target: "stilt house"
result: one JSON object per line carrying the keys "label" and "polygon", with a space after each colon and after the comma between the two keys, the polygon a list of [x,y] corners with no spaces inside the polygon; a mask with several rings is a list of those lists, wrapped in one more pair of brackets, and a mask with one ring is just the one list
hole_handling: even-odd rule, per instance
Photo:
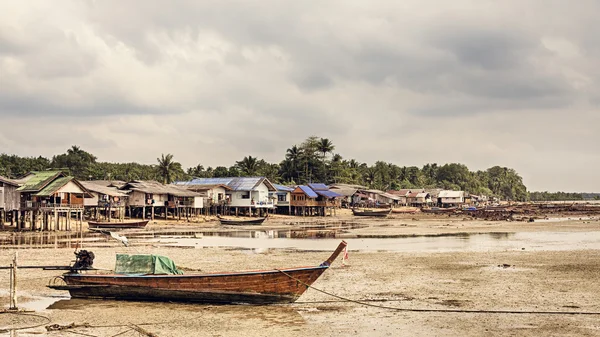
{"label": "stilt house", "polygon": [[0,176],[0,229],[4,228],[4,223],[8,221],[9,215],[10,213],[10,219],[12,220],[15,212],[19,210],[19,193],[16,189],[19,187],[18,183],[14,181],[4,177]]}

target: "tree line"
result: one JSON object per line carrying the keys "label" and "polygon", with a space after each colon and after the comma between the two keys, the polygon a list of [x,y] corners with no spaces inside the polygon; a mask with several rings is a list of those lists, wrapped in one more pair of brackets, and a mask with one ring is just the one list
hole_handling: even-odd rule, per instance
{"label": "tree line", "polygon": [[65,170],[80,180],[156,180],[164,183],[201,177],[264,176],[273,182],[287,185],[304,184],[311,182],[340,183],[362,185],[372,189],[387,190],[430,188],[439,188],[466,191],[470,193],[497,197],[503,200],[525,201],[530,200],[553,200],[564,197],[575,198],[577,194],[538,192],[528,193],[520,175],[512,168],[496,166],[484,170],[472,171],[464,164],[452,163],[441,165],[434,163],[428,163],[421,167],[411,166],[404,166],[378,161],[371,165],[352,159],[347,159],[335,151],[335,146],[330,139],[311,136],[301,143],[294,145],[287,149],[281,162],[271,163],[250,155],[244,157],[230,166],[205,167],[200,162],[195,166],[184,169],[180,163],[175,160],[172,154],[162,154],[153,165],[134,163],[120,163],[98,162],[97,157],[75,145],[62,154],[56,155],[49,159],[41,156],[35,157],[23,157],[5,154],[0,154],[0,174],[13,179],[32,171],[53,168]]}

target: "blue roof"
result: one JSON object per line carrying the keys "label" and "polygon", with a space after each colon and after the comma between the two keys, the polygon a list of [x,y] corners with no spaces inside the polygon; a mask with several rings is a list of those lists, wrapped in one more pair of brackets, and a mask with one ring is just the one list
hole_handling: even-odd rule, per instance
{"label": "blue roof", "polygon": [[343,196],[335,192],[327,190],[326,191],[318,190],[317,189],[316,193],[327,198],[332,198],[341,197]]}
{"label": "blue roof", "polygon": [[316,191],[329,190],[329,189],[326,184],[320,183],[309,183],[308,185],[312,190]]}
{"label": "blue roof", "polygon": [[294,190],[294,188],[292,188],[282,185],[277,184],[273,184],[274,187],[279,191],[283,191],[290,192]]}
{"label": "blue roof", "polygon": [[298,187],[310,198],[317,198],[318,196],[310,187],[303,185],[299,185]]}
{"label": "blue roof", "polygon": [[183,181],[175,182],[176,185],[184,185],[188,186],[199,185],[220,185],[218,184],[226,185],[234,191],[253,191],[264,181],[267,186],[270,190],[274,189],[271,183],[264,177],[228,177],[224,178],[196,178],[190,181]]}

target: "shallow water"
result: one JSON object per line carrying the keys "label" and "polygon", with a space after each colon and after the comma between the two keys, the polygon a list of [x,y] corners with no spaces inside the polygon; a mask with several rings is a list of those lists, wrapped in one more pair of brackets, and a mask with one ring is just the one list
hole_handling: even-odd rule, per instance
{"label": "shallow water", "polygon": [[[487,233],[481,234],[461,233],[449,235],[434,235],[385,238],[351,238],[345,239],[348,243],[348,250],[411,252],[419,253],[428,252],[471,252],[494,251],[529,250],[537,251],[544,250],[555,251],[579,249],[600,249],[600,232],[517,232],[515,233]],[[260,250],[273,249],[291,249],[321,251],[328,251],[334,249],[341,239],[302,239],[280,238],[268,231],[264,234],[252,238],[205,236],[201,238],[155,238],[147,241],[164,246],[204,248],[202,247],[223,247]]]}

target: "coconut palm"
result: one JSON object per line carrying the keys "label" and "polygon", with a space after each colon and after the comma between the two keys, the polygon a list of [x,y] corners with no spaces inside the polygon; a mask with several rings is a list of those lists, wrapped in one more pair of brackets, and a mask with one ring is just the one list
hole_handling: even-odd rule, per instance
{"label": "coconut palm", "polygon": [[258,159],[256,157],[248,156],[244,158],[240,161],[236,162],[236,164],[239,168],[243,175],[248,176],[252,176],[256,175],[259,167],[258,163]]}
{"label": "coconut palm", "polygon": [[[298,166],[299,162],[303,155],[302,151],[298,146],[294,145],[286,151],[286,160],[290,163],[291,167],[291,168],[296,175],[296,181],[299,181],[300,177],[300,173],[298,170]],[[289,176],[293,179],[295,177],[291,176]],[[290,168],[290,166],[287,167]]]}
{"label": "coconut palm", "polygon": [[327,171],[325,165],[326,154],[331,152],[336,148],[333,144],[329,139],[325,138],[321,138],[318,142],[317,145],[317,149],[321,154],[322,152],[322,163],[325,180],[327,180],[327,175],[328,177]]}
{"label": "coconut palm", "polygon": [[176,164],[173,160],[173,154],[166,154],[168,155],[161,154],[161,158],[157,158],[158,164],[157,168],[159,176],[163,179],[164,184],[168,184],[172,182],[174,177],[176,173]]}

